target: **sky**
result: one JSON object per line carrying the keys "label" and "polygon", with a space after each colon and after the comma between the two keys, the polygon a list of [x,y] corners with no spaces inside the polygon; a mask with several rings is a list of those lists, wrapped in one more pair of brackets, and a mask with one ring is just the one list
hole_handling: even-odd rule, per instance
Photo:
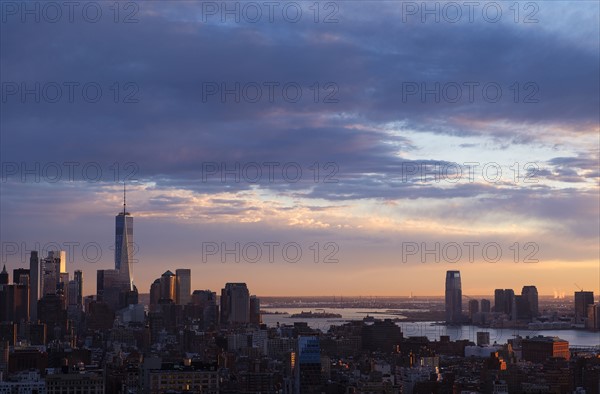
{"label": "sky", "polygon": [[461,270],[463,295],[493,294],[493,289],[536,285],[541,295],[569,294],[581,288],[600,294],[600,54],[599,3],[595,1],[476,2],[471,7],[460,2],[357,1],[305,2],[208,2],[174,1],[84,2],[77,4],[2,2],[0,30],[1,128],[0,232],[2,259],[8,270],[28,265],[29,250],[67,249],[69,271],[83,270],[85,295],[95,293],[96,270],[114,268],[114,217],[123,207],[123,181],[127,189],[127,209],[134,217],[134,282],[142,294],[166,269],[192,268],[192,288],[218,291],[227,282],[246,282],[254,295],[422,296],[443,294],[446,270]]}

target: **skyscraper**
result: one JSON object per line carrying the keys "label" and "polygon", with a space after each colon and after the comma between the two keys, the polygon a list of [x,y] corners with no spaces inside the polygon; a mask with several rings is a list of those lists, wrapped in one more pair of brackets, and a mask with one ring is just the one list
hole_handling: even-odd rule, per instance
{"label": "skyscraper", "polygon": [[531,307],[529,301],[527,297],[523,295],[515,295],[515,301],[516,319],[523,321],[530,321],[532,317]]}
{"label": "skyscraper", "polygon": [[8,285],[9,281],[9,275],[6,269],[6,266],[4,265],[2,270],[0,273],[0,285]]}
{"label": "skyscraper", "polygon": [[539,303],[538,292],[536,286],[531,285],[529,286],[524,286],[522,289],[521,295],[526,299],[529,305],[529,309],[532,317],[537,317],[539,314]]}
{"label": "skyscraper", "polygon": [[115,219],[115,269],[119,271],[121,280],[124,285],[127,286],[129,291],[133,291],[133,284],[132,286],[133,276],[133,217],[126,210],[126,201],[125,186],[124,184],[123,207],[123,211],[118,213]]}
{"label": "skyscraper", "polygon": [[37,323],[37,305],[39,290],[39,260],[37,251],[31,251],[30,262],[30,307],[29,305],[30,313],[30,320]]}
{"label": "skyscraper", "polygon": [[516,320],[516,317],[515,294],[513,289],[504,289],[504,313],[505,313],[509,316],[511,320]]}
{"label": "skyscraper", "polygon": [[189,303],[191,299],[191,269],[176,269],[176,303],[180,305],[185,305]]}
{"label": "skyscraper", "polygon": [[20,283],[21,283],[21,277],[26,275],[27,276],[29,277],[30,275],[30,271],[29,269],[19,268],[13,270],[13,283],[17,284]]}
{"label": "skyscraper", "polygon": [[104,270],[97,270],[96,285],[96,291],[97,289],[96,296],[96,300],[99,301],[103,301],[104,283]]}
{"label": "skyscraper", "polygon": [[213,327],[218,324],[219,318],[216,293],[209,290],[195,290],[191,297],[191,302],[195,305],[200,306],[203,310],[203,327],[207,328],[212,326]]}
{"label": "skyscraper", "polygon": [[594,297],[593,292],[589,291],[584,291],[583,290],[574,293],[575,311],[575,322],[580,323],[584,322],[587,317],[588,305],[594,304]]}
{"label": "skyscraper", "polygon": [[78,296],[78,284],[76,280],[72,280],[68,282],[67,289],[67,305],[70,307],[78,307],[82,304],[79,303]]}
{"label": "skyscraper", "polygon": [[506,313],[505,308],[505,293],[503,289],[495,289],[494,296],[494,312],[499,313]]}
{"label": "skyscraper", "polygon": [[461,279],[459,271],[447,271],[446,275],[445,292],[445,300],[446,322],[449,323],[459,323],[462,319],[462,298]]}
{"label": "skyscraper", "polygon": [[126,211],[126,202],[125,187],[124,185],[123,204],[123,211],[116,215],[115,224],[115,269],[109,270],[99,270],[97,274],[97,290],[98,300],[107,303],[111,310],[115,311],[138,303],[138,294],[137,289],[133,282],[133,219],[128,211]]}
{"label": "skyscraper", "polygon": [[160,278],[154,281],[151,285],[150,290],[150,305],[157,305],[160,299],[161,293],[161,289]]}
{"label": "skyscraper", "polygon": [[491,310],[491,305],[490,300],[486,299],[482,299],[480,302],[480,308],[482,313],[489,313]]}
{"label": "skyscraper", "polygon": [[18,283],[9,284],[9,275],[5,267],[5,265],[0,273],[0,322],[13,322],[18,323],[22,321],[28,321],[30,317],[29,314],[29,274],[20,274]]}
{"label": "skyscraper", "polygon": [[298,362],[295,369],[295,387],[294,391],[296,394],[311,393],[309,394],[321,392],[320,387],[322,383],[321,365],[320,342],[318,336],[298,336]]}
{"label": "skyscraper", "polygon": [[77,296],[76,294],[77,305],[82,306],[83,304],[83,299],[82,295],[83,289],[83,278],[82,271],[77,269],[74,273],[74,280],[77,284]]}
{"label": "skyscraper", "polygon": [[221,321],[223,324],[242,323],[249,323],[250,319],[250,295],[246,283],[227,283],[221,294]]}
{"label": "skyscraper", "polygon": [[475,299],[471,299],[468,304],[469,312],[469,317],[472,321],[474,315],[479,312],[479,301]]}
{"label": "skyscraper", "polygon": [[59,264],[59,274],[62,273],[67,273],[66,262],[66,251],[62,251],[62,250],[57,252],[60,259]]}
{"label": "skyscraper", "polygon": [[60,268],[64,265],[63,260],[66,260],[66,253],[63,251],[58,252],[54,251],[49,251],[47,257],[41,261],[40,277],[41,287],[41,295],[42,297],[48,294],[55,294],[60,281]]}
{"label": "skyscraper", "polygon": [[170,300],[174,303],[176,300],[176,278],[174,274],[169,270],[162,274],[160,281],[160,300]]}
{"label": "skyscraper", "polygon": [[260,299],[254,295],[253,294],[250,298],[250,323],[254,324],[258,324],[257,325],[261,323],[260,300]]}

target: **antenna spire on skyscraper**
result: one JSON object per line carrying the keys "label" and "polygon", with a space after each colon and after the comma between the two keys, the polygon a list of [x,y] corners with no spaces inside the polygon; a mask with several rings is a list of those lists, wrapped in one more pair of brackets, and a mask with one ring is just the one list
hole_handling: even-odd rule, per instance
{"label": "antenna spire on skyscraper", "polygon": [[126,184],[124,180],[123,199],[123,213],[125,216],[126,212]]}

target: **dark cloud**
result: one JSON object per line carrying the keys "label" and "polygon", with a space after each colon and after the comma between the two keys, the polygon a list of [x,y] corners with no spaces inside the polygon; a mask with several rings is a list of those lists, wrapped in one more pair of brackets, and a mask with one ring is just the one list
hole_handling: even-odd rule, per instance
{"label": "dark cloud", "polygon": [[[140,164],[146,176],[176,176],[197,168],[200,160],[225,158],[245,160],[290,154],[296,159],[317,157],[321,160],[350,146],[344,166],[377,155],[382,162],[391,160],[393,149],[382,147],[391,137],[370,131],[374,125],[400,121],[406,128],[458,135],[490,134],[500,139],[522,144],[538,137],[494,125],[503,122],[531,126],[560,124],[572,127],[573,133],[593,126],[598,118],[598,55],[576,46],[537,26],[525,30],[508,23],[401,24],[396,6],[383,3],[376,7],[369,3],[341,4],[340,23],[206,24],[194,21],[194,15],[201,16],[201,5],[186,7],[185,15],[168,2],[141,3],[140,23],[126,25],[104,20],[100,23],[25,24],[12,21],[2,25],[2,82],[89,82],[96,82],[104,89],[101,101],[92,105],[76,95],[75,103],[20,103],[9,97],[2,121],[3,157],[9,161],[25,150],[39,159],[108,160],[127,158]],[[224,104],[216,97],[202,103],[202,83],[223,82],[232,87],[236,81],[243,85],[252,82],[296,82],[302,86],[303,96],[299,103],[286,102],[279,91],[271,104],[265,98],[258,103],[236,102],[230,94]],[[478,92],[472,104],[466,100],[436,103],[430,94],[423,103],[419,94],[403,97],[407,82],[427,85],[470,82],[483,84],[492,82],[501,85],[503,96],[498,103],[488,103]],[[320,82],[320,99],[335,88],[323,89],[325,82],[336,83],[338,103],[314,103],[312,84]],[[514,82],[519,82],[522,96],[539,88],[537,104],[514,103]],[[114,82],[119,82],[120,99],[139,88],[137,104],[114,104]],[[412,141],[397,141],[401,150],[408,149]],[[360,123],[367,129],[347,129]],[[536,85],[525,88],[523,84],[533,81]],[[125,82],[136,84],[126,89]]]}
{"label": "dark cloud", "polygon": [[[43,211],[39,202],[86,201],[90,193],[104,193],[128,172],[123,168],[117,180],[111,170],[112,163],[136,163],[136,179],[155,183],[148,189],[161,193],[148,200],[146,208],[174,212],[190,200],[169,195],[168,189],[186,189],[198,194],[266,190],[291,199],[322,199],[338,204],[351,200],[377,199],[381,201],[478,199],[477,207],[445,213],[467,217],[492,209],[525,217],[539,217],[564,223],[567,232],[593,235],[590,218],[596,193],[541,187],[511,188],[501,184],[423,184],[416,176],[405,176],[403,164],[428,165],[449,164],[432,154],[425,160],[412,160],[410,153],[422,145],[418,131],[463,137],[459,148],[477,148],[477,137],[491,137],[501,149],[509,150],[516,144],[533,144],[561,133],[576,137],[597,131],[599,108],[599,53],[564,37],[569,31],[544,29],[541,24],[525,27],[512,23],[402,23],[397,2],[340,2],[339,24],[316,24],[305,18],[302,23],[226,24],[200,22],[201,3],[140,2],[140,23],[124,24],[105,19],[99,23],[20,23],[17,19],[1,24],[0,45],[3,89],[12,84],[58,83],[64,90],[59,103],[35,102],[30,94],[24,104],[18,96],[10,96],[2,104],[0,152],[4,163],[97,162],[105,171],[102,183],[78,182],[64,188],[45,189],[45,185],[2,184],[2,210],[71,217],[68,211]],[[298,163],[304,172],[299,182],[289,182],[279,173],[271,183],[264,173],[259,182],[221,182],[219,171],[205,179],[207,162],[229,167],[265,162]],[[574,183],[598,179],[598,158],[583,154],[575,158],[555,157],[538,173],[546,179]],[[223,103],[218,94],[203,99],[203,85],[225,83],[230,89],[236,83],[261,85],[263,96],[257,104],[228,95]],[[235,215],[259,209],[237,200],[214,198],[212,207],[199,211],[198,215]],[[454,86],[461,86],[462,100],[435,102],[433,95],[407,94],[408,86],[431,89],[437,84],[450,95]],[[85,102],[80,87],[89,82],[97,83],[103,94],[97,103]],[[302,87],[302,97],[297,103],[285,99],[280,88],[291,81]],[[496,103],[483,96],[480,87],[491,82],[500,85],[503,94]],[[65,81],[78,82],[73,103],[68,102]],[[273,102],[269,102],[267,82],[278,82]],[[478,84],[471,103],[465,82]],[[332,169],[328,164],[335,164],[333,175],[338,182],[323,182]],[[314,163],[319,169],[319,182],[314,181]],[[339,102],[323,103],[329,93]],[[123,103],[129,94],[140,102]],[[523,103],[530,94],[538,103]],[[99,209],[118,204],[118,197]],[[384,127],[395,124],[393,133]],[[3,221],[4,231],[12,225]]]}

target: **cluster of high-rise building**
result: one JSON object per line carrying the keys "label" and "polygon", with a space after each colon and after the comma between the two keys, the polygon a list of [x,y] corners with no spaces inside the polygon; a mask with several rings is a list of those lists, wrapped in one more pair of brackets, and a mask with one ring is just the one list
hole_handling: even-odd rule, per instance
{"label": "cluster of high-rise building", "polygon": [[509,319],[515,321],[519,320],[526,321],[530,321],[539,316],[539,299],[536,286],[523,286],[520,296],[516,295],[513,289],[496,289],[494,292],[494,303],[493,312],[501,313],[509,317]]}
{"label": "cluster of high-rise building", "polygon": [[[147,306],[133,282],[133,218],[123,203],[123,210],[115,218],[115,269],[98,270],[96,295],[83,296],[83,272],[76,270],[70,278],[65,251],[51,251],[44,256],[31,252],[29,267],[12,270],[12,280],[5,266],[0,274],[0,393],[224,393],[312,394],[317,393],[435,393],[467,392],[474,393],[571,392],[600,394],[600,355],[598,349],[573,350],[567,341],[554,337],[516,337],[503,344],[491,343],[489,331],[478,332],[476,344],[467,339],[451,340],[447,334],[433,340],[424,336],[405,336],[396,321],[368,318],[332,325],[327,331],[311,328],[307,322],[294,321],[270,327],[262,323],[260,298],[252,294],[245,283],[226,283],[219,293],[209,290],[193,290],[191,269],[182,268],[166,271],[150,285]],[[448,271],[446,275],[445,316],[448,324],[489,324],[543,319],[536,286],[524,286],[519,296],[510,289],[496,289],[493,301],[474,299],[463,294],[460,271]],[[598,322],[598,307],[591,292],[576,292],[573,324],[577,326]],[[463,310],[463,297],[468,298],[468,311]]]}
{"label": "cluster of high-rise building", "polygon": [[[475,299],[462,294],[462,286],[460,271],[446,271],[445,294],[445,310],[446,324],[465,324],[469,323],[495,327],[545,328],[544,324],[552,318],[544,315],[540,309],[538,292],[535,285],[527,285],[522,287],[521,294],[515,294],[514,289],[495,289],[493,303],[488,299]],[[567,322],[564,318],[559,322],[554,322],[553,328],[584,327],[593,330],[600,330],[600,324],[599,303],[595,303],[593,291],[583,291],[574,292],[574,314]],[[463,311],[462,297],[469,298],[467,310]]]}
{"label": "cluster of high-rise building", "polygon": [[[66,271],[66,253],[62,251],[49,251],[47,257],[39,259],[37,251],[31,251],[29,269],[21,268],[13,269],[13,282],[9,283],[9,274],[4,266],[0,276],[0,321],[23,325],[38,324],[40,320],[43,324],[52,323],[51,330],[48,334],[51,339],[56,335],[63,335],[68,331],[69,321],[76,322],[81,320],[83,311],[83,276],[81,270],[75,270],[73,280]],[[51,311],[57,311],[54,316]]]}

